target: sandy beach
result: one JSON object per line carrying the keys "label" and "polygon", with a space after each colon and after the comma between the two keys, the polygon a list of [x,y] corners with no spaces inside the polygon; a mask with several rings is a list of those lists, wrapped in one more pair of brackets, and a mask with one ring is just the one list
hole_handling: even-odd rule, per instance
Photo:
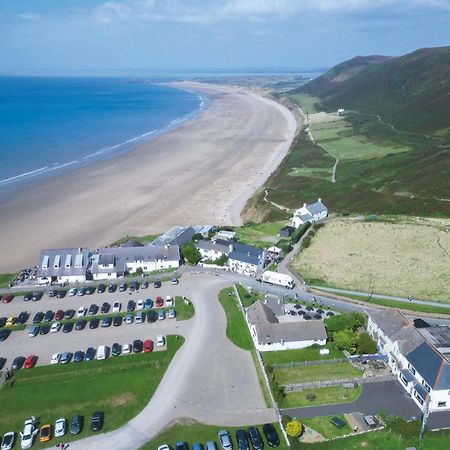
{"label": "sandy beach", "polygon": [[296,124],[294,116],[284,107],[272,101],[239,89],[185,82],[178,85],[202,93],[210,99],[210,107],[199,116],[181,126],[139,146],[125,154],[58,177],[47,180],[38,185],[21,190],[0,205],[1,214],[0,229],[0,274],[35,264],[41,248],[73,247],[100,247],[126,235],[145,235],[162,232],[174,225],[211,224],[240,224],[240,212],[248,199],[276,168],[287,152],[295,134]]}

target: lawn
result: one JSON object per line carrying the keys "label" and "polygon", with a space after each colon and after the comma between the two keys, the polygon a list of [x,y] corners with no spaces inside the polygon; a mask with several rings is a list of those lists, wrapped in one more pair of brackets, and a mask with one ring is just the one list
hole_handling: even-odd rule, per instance
{"label": "lawn", "polygon": [[[189,419],[184,419],[183,421],[179,421],[161,432],[157,437],[143,446],[140,450],[156,450],[160,445],[169,444],[173,449],[175,446],[175,442],[179,440],[187,442],[190,449],[194,443],[203,443],[203,445],[208,441],[215,441],[217,446],[219,441],[217,435],[218,431],[225,429],[230,433],[234,445],[237,449],[235,433],[238,429],[246,429],[249,427],[220,427],[201,424]],[[275,428],[277,429],[281,445],[277,448],[285,450],[286,446],[282,435],[278,423],[274,423]],[[257,426],[265,444],[265,448],[269,448],[262,431],[262,426]]]}
{"label": "lawn", "polygon": [[328,284],[345,289],[368,292],[372,289],[375,293],[407,297],[411,295],[416,299],[432,300],[446,303],[450,301],[448,281],[450,277],[450,233],[444,228],[449,225],[449,221],[415,220],[399,219],[398,223],[382,221],[358,221],[350,219],[337,219],[328,222],[318,230],[309,247],[300,251],[291,265],[305,280],[320,279]]}
{"label": "lawn", "polygon": [[318,98],[307,94],[297,93],[295,94],[290,94],[288,97],[294,102],[300,106],[305,114],[312,114],[318,112],[318,109],[316,105],[319,100]]}
{"label": "lawn", "polygon": [[[361,393],[361,385],[355,388],[347,389],[340,386],[335,386],[331,387],[315,388],[304,389],[301,391],[288,393],[283,397],[279,398],[279,408],[289,408],[311,406],[316,406],[325,404],[346,403],[355,401]],[[305,397],[309,394],[314,394],[317,398],[311,401]]]}
{"label": "lawn", "polygon": [[14,274],[0,274],[0,288],[7,288],[9,287],[9,283],[12,279],[14,276]]}
{"label": "lawn", "polygon": [[235,345],[245,350],[253,350],[254,346],[243,313],[238,306],[234,293],[234,288],[224,288],[219,294],[219,300],[226,313],[227,319],[226,335]]}
{"label": "lawn", "polygon": [[[184,341],[183,337],[168,336],[168,350],[144,354],[135,354],[110,358],[103,361],[93,361],[76,364],[37,367],[31,370],[21,370],[13,377],[13,387],[3,387],[0,391],[0,404],[7,407],[7,413],[0,415],[0,435],[13,429],[17,432],[22,429],[24,420],[32,415],[38,417],[41,423],[54,423],[57,418],[64,417],[68,419],[75,414],[85,415],[85,427],[83,432],[78,438],[90,435],[89,420],[90,414],[96,410],[105,412],[105,422],[104,431],[110,431],[124,424],[138,413],[149,401],[159,384],[171,360]],[[71,435],[65,435],[64,442],[71,439]],[[34,446],[40,448],[39,444]]]}
{"label": "lawn", "polygon": [[187,320],[193,317],[195,312],[194,306],[192,302],[188,302],[190,303],[188,304],[185,303],[182,297],[176,295],[175,300],[176,320],[179,321],[183,320]]}
{"label": "lawn", "polygon": [[[345,356],[341,351],[337,350],[333,343],[328,343],[324,346],[314,345],[310,347],[302,349],[289,350],[272,352],[262,352],[261,355],[266,365],[277,364],[281,364],[293,362],[313,361],[327,359],[333,359],[342,358]],[[320,350],[325,348],[329,350],[329,355],[320,355]]]}
{"label": "lawn", "polygon": [[241,301],[245,309],[246,308],[247,308],[257,301],[263,299],[263,294],[259,292],[253,292],[255,291],[249,292],[245,287],[240,284],[236,284],[236,287],[238,291]]}
{"label": "lawn", "polygon": [[259,224],[249,223],[243,227],[235,228],[236,236],[239,241],[252,245],[263,247],[270,247],[280,240],[278,235],[279,231],[286,223],[286,221],[278,221],[275,222]]}
{"label": "lawn", "polygon": [[273,370],[275,380],[278,385],[285,385],[306,382],[321,381],[333,379],[342,379],[362,376],[362,372],[356,369],[348,362],[339,362],[337,363],[287,368],[277,368]]}
{"label": "lawn", "polygon": [[[352,431],[345,418],[343,415],[338,415],[336,416],[325,416],[310,418],[301,419],[301,423],[311,428],[324,436],[325,438],[330,439],[348,434]],[[330,423],[330,422],[333,417],[337,417],[346,423],[346,426],[340,429]]]}

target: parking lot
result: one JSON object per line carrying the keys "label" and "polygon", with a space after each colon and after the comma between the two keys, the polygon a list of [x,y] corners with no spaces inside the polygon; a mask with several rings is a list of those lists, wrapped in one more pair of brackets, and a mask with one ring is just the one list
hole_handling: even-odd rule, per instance
{"label": "parking lot", "polygon": [[[127,312],[127,305],[130,298],[136,302],[150,298],[154,303],[157,296],[163,297],[165,305],[166,296],[172,297],[185,295],[185,291],[182,286],[163,283],[161,288],[154,288],[152,284],[148,288],[132,292],[128,289],[124,292],[117,290],[113,293],[105,292],[100,295],[97,291],[91,295],[77,296],[65,296],[64,298],[50,297],[45,293],[39,301],[24,301],[22,296],[17,296],[8,304],[0,304],[0,317],[17,317],[22,311],[27,311],[30,315],[26,323],[27,329],[13,331],[7,339],[0,343],[0,357],[6,358],[5,368],[10,367],[15,357],[33,355],[38,356],[37,365],[50,364],[51,356],[55,353],[85,351],[89,347],[97,348],[103,344],[111,347],[113,343],[130,344],[136,339],[144,340],[149,339],[156,341],[156,337],[160,335],[179,334],[184,335],[190,326],[188,322],[169,319],[167,313],[165,319],[152,322],[146,320],[142,323],[123,323],[119,326],[110,325],[106,328],[101,327],[101,323],[94,329],[89,328],[89,321],[82,331],[74,329],[70,332],[64,334],[62,329],[57,332],[43,335],[39,334],[34,337],[29,337],[27,327],[31,324],[36,313],[41,312],[74,309],[75,313],[75,321],[80,305],[89,309],[91,304],[95,304],[100,308],[96,315],[100,319],[105,316],[113,317],[118,314],[112,312],[113,302],[121,302],[121,315]],[[111,308],[107,314],[101,314],[101,307],[104,302],[111,303]],[[154,346],[155,351],[166,348]],[[154,305],[152,309],[156,311],[160,310]],[[50,326],[55,320],[47,322]],[[87,314],[85,318],[90,319]]]}

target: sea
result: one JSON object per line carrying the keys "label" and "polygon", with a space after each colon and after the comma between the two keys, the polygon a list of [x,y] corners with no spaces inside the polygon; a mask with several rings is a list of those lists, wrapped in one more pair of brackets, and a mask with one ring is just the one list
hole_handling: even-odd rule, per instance
{"label": "sea", "polygon": [[194,117],[207,107],[207,99],[193,92],[168,86],[164,83],[150,82],[142,79],[86,77],[12,77],[2,76],[0,80],[0,200],[6,199],[16,190],[25,184],[32,184],[46,178],[79,168],[100,160],[113,157],[129,150],[141,142],[173,128]]}

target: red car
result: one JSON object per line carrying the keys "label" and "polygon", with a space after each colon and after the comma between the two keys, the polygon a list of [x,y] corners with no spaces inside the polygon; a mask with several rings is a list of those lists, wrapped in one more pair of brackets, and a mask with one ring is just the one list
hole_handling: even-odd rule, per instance
{"label": "red car", "polygon": [[29,369],[34,367],[37,361],[37,356],[33,355],[31,355],[27,357],[25,361],[24,366],[25,369]]}
{"label": "red car", "polygon": [[156,299],[155,303],[156,307],[163,307],[164,302],[162,297],[161,296],[157,296]]}
{"label": "red car", "polygon": [[13,300],[14,296],[9,294],[8,295],[4,295],[2,299],[2,303],[9,303]]}
{"label": "red car", "polygon": [[147,353],[152,352],[153,348],[153,341],[149,339],[144,341],[144,345],[143,349],[144,353]]}
{"label": "red car", "polygon": [[63,319],[64,317],[65,312],[61,309],[56,311],[54,319],[57,321],[59,321]]}

